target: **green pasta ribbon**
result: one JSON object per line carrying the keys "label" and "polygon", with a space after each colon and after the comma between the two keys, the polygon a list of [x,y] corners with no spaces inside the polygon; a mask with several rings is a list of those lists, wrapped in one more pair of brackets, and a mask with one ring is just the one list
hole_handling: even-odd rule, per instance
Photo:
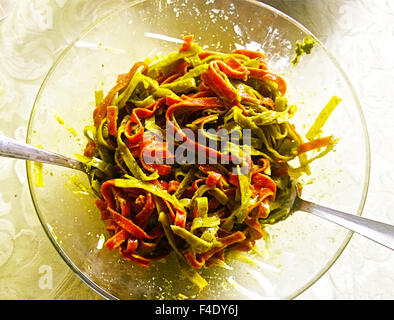
{"label": "green pasta ribbon", "polygon": [[313,124],[309,130],[305,135],[308,140],[312,140],[316,138],[320,133],[322,128],[325,124],[331,114],[336,108],[342,100],[342,99],[336,96],[333,96],[321,111],[317,117]]}

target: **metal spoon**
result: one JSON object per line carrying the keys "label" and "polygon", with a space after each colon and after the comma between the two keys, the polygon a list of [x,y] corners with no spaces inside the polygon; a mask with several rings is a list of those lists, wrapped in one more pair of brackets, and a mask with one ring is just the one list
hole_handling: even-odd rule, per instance
{"label": "metal spoon", "polygon": [[73,159],[51,152],[33,146],[4,136],[0,136],[0,156],[18,159],[28,160],[50,164],[55,165],[66,167],[78,170],[88,174],[89,170],[88,166],[84,163],[80,161]]}
{"label": "metal spoon", "polygon": [[[78,170],[87,174],[90,185],[94,179],[95,175],[95,171],[93,167],[81,161],[74,159],[30,145],[8,137],[0,135],[0,156],[17,159],[29,160],[54,165],[65,167]],[[102,198],[102,196],[99,191],[92,187],[92,191],[97,197]]]}
{"label": "metal spoon", "polygon": [[[292,193],[288,200],[287,205],[289,209],[288,215],[298,211],[305,211],[335,223],[359,234],[384,246],[394,250],[394,226],[336,210],[329,208],[301,199],[299,195],[297,186],[293,184]],[[76,169],[88,174],[89,176],[89,167],[83,162],[73,159],[51,152],[2,136],[0,136],[0,156],[34,161]]]}
{"label": "metal spoon", "polygon": [[332,209],[300,198],[298,187],[294,183],[291,196],[288,201],[289,215],[297,211],[302,211],[310,213],[342,226],[382,245],[394,251],[394,226],[392,225],[376,221],[355,215]]}

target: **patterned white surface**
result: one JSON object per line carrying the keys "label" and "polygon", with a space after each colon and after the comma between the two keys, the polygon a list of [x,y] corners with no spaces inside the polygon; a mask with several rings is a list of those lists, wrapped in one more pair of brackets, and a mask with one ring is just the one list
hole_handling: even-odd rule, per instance
{"label": "patterned white surface", "polygon": [[[394,192],[391,187],[394,183],[394,150],[391,146],[394,137],[392,124],[394,120],[394,60],[392,56],[394,49],[394,2],[389,0],[269,0],[265,2],[287,13],[302,23],[324,42],[338,60],[349,76],[361,102],[369,130],[372,156],[371,179],[368,197],[363,215],[385,222],[394,223]],[[0,133],[25,141],[27,121],[37,92],[45,75],[58,55],[77,34],[99,16],[109,11],[118,0],[0,0]],[[74,276],[57,254],[44,233],[35,214],[28,190],[24,161],[0,158],[0,299],[96,299],[101,298]],[[298,298],[300,299],[394,299],[394,254],[389,250],[359,236],[354,235],[349,245],[328,273]]]}

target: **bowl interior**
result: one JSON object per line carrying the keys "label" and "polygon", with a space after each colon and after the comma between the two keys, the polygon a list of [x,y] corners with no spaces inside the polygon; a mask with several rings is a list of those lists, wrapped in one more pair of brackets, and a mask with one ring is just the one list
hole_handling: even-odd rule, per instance
{"label": "bowl interior", "polygon": [[[304,197],[309,200],[354,214],[361,214],[367,190],[369,170],[368,140],[360,107],[349,83],[335,61],[320,44],[316,44],[311,55],[303,56],[297,66],[291,65],[296,42],[311,34],[306,29],[279,12],[263,4],[251,1],[192,1],[136,1],[102,19],[84,34],[64,53],[51,70],[43,84],[35,103],[29,124],[28,143],[72,157],[83,152],[86,140],[83,134],[84,127],[91,124],[95,89],[103,89],[105,93],[112,87],[118,74],[127,72],[133,63],[155,54],[165,54],[178,49],[183,35],[193,34],[197,42],[206,49],[227,52],[241,47],[264,52],[271,70],[282,75],[287,81],[289,102],[299,107],[293,122],[300,133],[306,132],[319,112],[334,94],[343,99],[324,127],[324,134],[341,138],[335,150],[311,165],[311,175],[304,177]],[[53,244],[72,269],[89,285],[107,298],[131,299],[178,299],[180,294],[197,299],[228,299],[293,298],[319,278],[331,265],[342,251],[351,236],[346,229],[299,211],[284,221],[266,228],[270,237],[257,243],[257,250],[238,259],[230,260],[228,269],[217,267],[201,270],[209,285],[201,291],[185,280],[176,268],[173,256],[146,269],[121,260],[116,253],[102,247],[103,239],[109,237],[94,205],[94,197],[89,191],[89,183],[83,173],[64,168],[43,165],[44,187],[35,185],[36,169],[30,162],[27,168],[32,198],[41,222]]]}

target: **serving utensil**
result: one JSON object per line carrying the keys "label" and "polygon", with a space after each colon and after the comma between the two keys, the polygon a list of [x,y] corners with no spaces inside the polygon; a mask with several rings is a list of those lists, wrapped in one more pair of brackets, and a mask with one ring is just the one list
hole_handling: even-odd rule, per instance
{"label": "serving utensil", "polygon": [[299,187],[293,183],[291,195],[287,203],[289,210],[289,215],[297,211],[307,212],[337,224],[378,243],[394,251],[394,225],[384,223],[356,215],[347,213],[320,205],[303,199],[300,196]]}
{"label": "serving utensil", "polygon": [[[340,211],[333,209],[302,199],[299,194],[299,189],[295,183],[292,188],[292,193],[288,200],[287,205],[289,209],[288,214],[291,214],[297,211],[304,211],[320,217],[337,224],[359,234],[388,248],[394,251],[394,226],[389,224],[384,223]],[[74,159],[35,147],[25,143],[4,136],[0,136],[0,156],[33,161],[56,165],[78,170],[83,172],[89,175],[90,169],[86,164],[78,160]]]}
{"label": "serving utensil", "polygon": [[39,148],[5,136],[0,136],[0,156],[5,157],[17,159],[29,160],[37,162],[45,163],[79,170],[85,173],[89,173],[89,168],[85,163],[78,160],[74,159],[52,152]]}

